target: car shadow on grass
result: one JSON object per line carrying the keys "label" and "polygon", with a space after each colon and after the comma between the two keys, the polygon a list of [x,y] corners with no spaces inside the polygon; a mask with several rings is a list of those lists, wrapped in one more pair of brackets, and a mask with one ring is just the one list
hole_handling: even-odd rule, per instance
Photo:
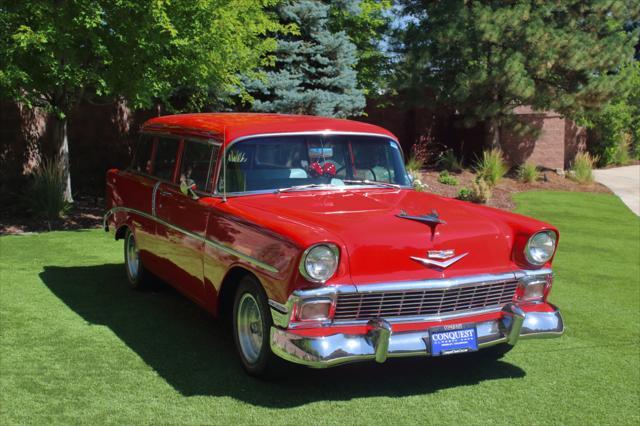
{"label": "car shadow on grass", "polygon": [[126,280],[122,263],[92,266],[76,267],[46,266],[40,276],[44,284],[71,309],[90,324],[106,326],[177,391],[186,396],[228,396],[259,406],[279,408],[294,407],[320,400],[339,400],[375,396],[406,396],[432,393],[442,389],[475,384],[488,380],[523,377],[525,373],[522,369],[506,362],[467,357],[392,359],[383,364],[359,363],[322,370],[316,370],[289,364],[275,380],[263,381],[247,376],[240,366],[235,354],[232,340],[219,323],[203,310],[166,285],[159,285],[155,291],[137,292],[130,289]]}

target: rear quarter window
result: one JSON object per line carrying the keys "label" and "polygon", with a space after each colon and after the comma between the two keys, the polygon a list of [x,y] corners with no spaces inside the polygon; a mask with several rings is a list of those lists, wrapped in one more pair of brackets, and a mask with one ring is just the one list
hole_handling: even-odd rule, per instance
{"label": "rear quarter window", "polygon": [[174,168],[175,168],[177,153],[179,145],[179,139],[159,137],[157,141],[155,156],[153,164],[153,175],[164,180],[172,180]]}
{"label": "rear quarter window", "polygon": [[134,154],[130,169],[137,172],[151,175],[152,171],[152,158],[154,137],[147,135],[142,135],[138,141]]}

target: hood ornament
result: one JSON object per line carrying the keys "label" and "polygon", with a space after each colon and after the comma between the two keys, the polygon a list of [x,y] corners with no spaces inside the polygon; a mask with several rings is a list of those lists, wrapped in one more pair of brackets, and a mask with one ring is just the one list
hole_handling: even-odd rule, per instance
{"label": "hood ornament", "polygon": [[444,220],[440,219],[437,211],[434,208],[431,213],[426,215],[418,216],[408,215],[405,210],[401,210],[399,214],[395,216],[405,219],[412,220],[428,224],[429,226],[434,227],[440,224],[447,224]]}
{"label": "hood ornament", "polygon": [[396,216],[400,218],[405,219],[416,221],[427,224],[430,228],[431,232],[431,237],[432,241],[435,237],[436,232],[436,226],[440,224],[447,224],[444,220],[440,219],[437,211],[434,208],[431,213],[426,215],[418,216],[408,215],[405,210],[401,210]]}
{"label": "hood ornament", "polygon": [[[423,264],[427,266],[435,266],[443,269],[447,268],[463,258],[469,254],[468,252],[452,258],[450,257],[456,254],[454,250],[438,250],[436,251],[428,251],[428,258],[422,258],[418,257],[410,256],[411,259]],[[441,259],[449,259],[447,260],[441,260],[443,261],[434,260],[434,258]],[[448,256],[446,257],[440,257],[442,256]]]}

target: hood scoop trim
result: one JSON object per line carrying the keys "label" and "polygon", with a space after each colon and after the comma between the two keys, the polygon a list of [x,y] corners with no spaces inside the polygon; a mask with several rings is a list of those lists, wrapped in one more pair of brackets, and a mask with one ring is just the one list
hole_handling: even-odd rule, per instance
{"label": "hood scoop trim", "polygon": [[396,217],[404,219],[411,220],[427,224],[431,229],[433,233],[437,225],[443,225],[448,223],[440,218],[437,211],[434,208],[430,214],[418,216],[408,215],[405,210],[401,210],[399,214],[396,215]]}

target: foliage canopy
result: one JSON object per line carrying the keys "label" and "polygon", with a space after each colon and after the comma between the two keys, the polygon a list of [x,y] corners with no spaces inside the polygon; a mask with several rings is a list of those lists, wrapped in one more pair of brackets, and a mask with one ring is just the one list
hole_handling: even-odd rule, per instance
{"label": "foliage canopy", "polygon": [[502,120],[509,117],[513,108],[519,105],[529,105],[538,110],[552,109],[570,116],[584,110],[596,109],[614,96],[623,82],[625,75],[617,71],[632,61],[639,30],[625,31],[624,24],[639,13],[640,4],[635,0],[612,1],[593,0],[547,1],[542,0],[488,1],[449,1],[401,0],[407,25],[404,35],[404,67],[399,77],[400,87],[416,94],[415,102],[419,103],[426,89],[434,93],[439,104],[464,115],[470,122],[486,120]]}
{"label": "foliage canopy", "polygon": [[135,107],[148,107],[157,101],[168,102],[180,87],[188,109],[201,109],[213,94],[218,99],[242,86],[237,74],[257,67],[275,47],[275,40],[267,36],[284,28],[264,9],[275,4],[277,0],[234,0],[222,2],[218,0],[186,1],[124,0],[117,1],[97,0],[36,0],[25,2],[2,2],[2,24],[0,28],[0,85],[4,93],[17,100],[53,108],[59,114],[68,113],[70,105],[85,97],[124,97]]}
{"label": "foliage canopy", "polygon": [[303,0],[299,1],[288,1],[279,6],[278,11],[282,21],[288,25],[295,25],[300,33],[283,35],[278,38],[275,67],[266,69],[266,79],[255,79],[247,83],[256,95],[253,108],[258,111],[279,112],[344,117],[360,114],[365,105],[365,98],[362,90],[358,88],[357,76],[355,68],[357,61],[356,48],[344,31],[332,32],[329,27],[330,6],[318,0]]}

